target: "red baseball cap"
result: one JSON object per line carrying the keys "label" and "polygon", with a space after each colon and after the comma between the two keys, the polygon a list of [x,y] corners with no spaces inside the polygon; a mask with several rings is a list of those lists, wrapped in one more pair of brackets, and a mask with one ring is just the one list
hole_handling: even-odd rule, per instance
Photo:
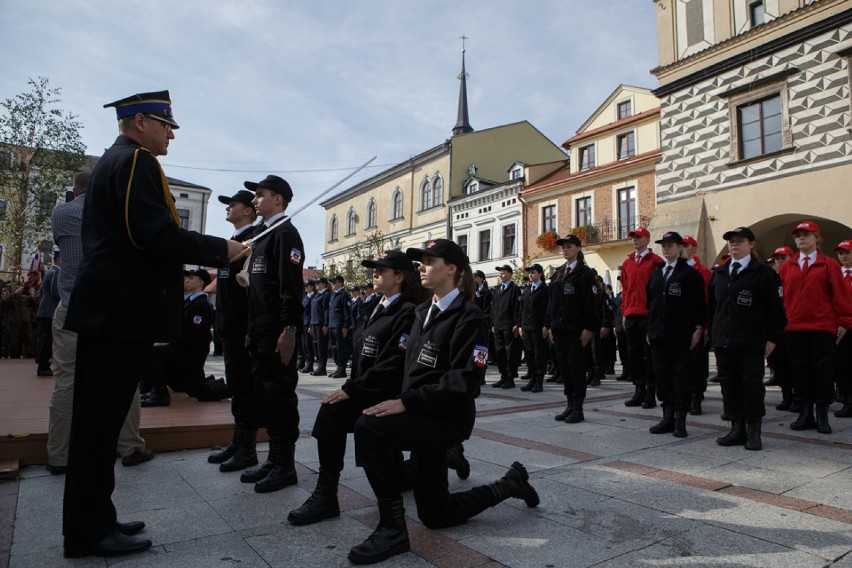
{"label": "red baseball cap", "polygon": [[852,251],[852,240],[845,240],[841,242],[834,248],[835,251],[844,250],[848,251]]}
{"label": "red baseball cap", "polygon": [[636,236],[639,237],[646,237],[650,238],[650,234],[648,230],[643,227],[639,227],[629,232],[627,236],[632,237]]}
{"label": "red baseball cap", "polygon": [[787,246],[783,246],[775,249],[771,257],[780,256],[793,256],[793,252],[791,248]]}
{"label": "red baseball cap", "polygon": [[821,233],[819,226],[815,222],[811,221],[802,221],[792,230],[792,234],[796,235],[795,234],[800,231],[806,231],[814,233]]}
{"label": "red baseball cap", "polygon": [[694,237],[690,235],[687,235],[682,237],[684,245],[698,246],[698,242],[697,241]]}

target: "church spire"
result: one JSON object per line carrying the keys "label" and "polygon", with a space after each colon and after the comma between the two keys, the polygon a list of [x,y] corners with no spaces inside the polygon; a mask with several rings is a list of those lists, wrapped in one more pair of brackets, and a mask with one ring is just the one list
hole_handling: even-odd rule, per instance
{"label": "church spire", "polygon": [[464,56],[465,52],[464,41],[469,38],[463,35],[460,39],[463,41],[462,54],[462,65],[461,72],[458,76],[461,82],[460,85],[457,122],[452,131],[454,136],[467,133],[474,131],[469,122],[469,118],[467,98],[466,80],[469,75],[465,70],[465,61]]}

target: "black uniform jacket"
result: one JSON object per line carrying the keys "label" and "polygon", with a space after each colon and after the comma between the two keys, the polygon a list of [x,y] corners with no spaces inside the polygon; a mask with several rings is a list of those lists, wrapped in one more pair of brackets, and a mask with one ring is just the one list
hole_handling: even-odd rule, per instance
{"label": "black uniform jacket", "polygon": [[176,341],[182,333],[183,263],[211,266],[227,265],[227,246],[224,239],[199,234],[182,229],[161,167],[153,155],[130,138],[120,136],[96,163],[90,178],[82,221],[83,260],[79,268],[67,313],[66,330],[141,342]]}
{"label": "black uniform jacket", "polygon": [[366,298],[358,307],[359,311],[359,321],[363,322],[369,318],[378,304],[381,300],[382,296],[377,293],[373,293]]}
{"label": "black uniform jacket", "polygon": [[488,338],[483,315],[480,310],[462,291],[444,311],[434,315],[426,331],[422,333],[422,324],[431,305],[431,300],[416,307],[416,317],[406,344],[405,374],[400,397],[408,412],[416,412],[440,417],[448,422],[467,438],[471,433],[475,418],[475,398],[479,395],[481,378],[485,375],[488,353]]}
{"label": "black uniform jacket", "polygon": [[706,322],[706,309],[703,277],[682,258],[679,258],[666,282],[663,270],[667,263],[656,263],[658,268],[652,272],[646,286],[646,303],[649,313],[647,319],[647,335],[649,339],[685,340],[691,336],[697,327],[702,327]]}
{"label": "black uniform jacket", "polygon": [[609,297],[604,289],[599,289],[598,296],[602,319],[601,327],[606,328],[613,328],[614,324],[615,310],[614,299]]}
{"label": "black uniform jacket", "polygon": [[764,350],[766,341],[778,342],[782,338],[787,321],[786,315],[780,294],[781,281],[775,270],[761,263],[753,254],[750,263],[731,281],[729,274],[731,260],[713,269],[708,290],[708,319],[711,336],[711,343],[714,347]]}
{"label": "black uniform jacket", "polygon": [[307,294],[303,295],[302,301],[303,311],[303,322],[306,329],[310,325],[311,315],[311,310],[312,300],[315,295],[316,297],[316,292],[313,292],[310,296]]}
{"label": "black uniform jacket", "polygon": [[368,322],[370,314],[364,315],[363,324],[358,327],[354,335],[353,361],[351,376],[341,388],[351,397],[370,405],[399,397],[403,379],[407,341],[415,318],[415,304],[401,296],[372,320]]}
{"label": "black uniform jacket", "polygon": [[[241,340],[246,335],[248,320],[248,296],[246,288],[238,284],[236,277],[243,268],[245,262],[244,258],[218,269],[215,300],[216,306],[216,312],[215,316],[217,332],[224,338]],[[258,227],[252,226],[239,235],[238,241],[245,242],[259,232]]]}
{"label": "black uniform jacket", "polygon": [[542,281],[534,292],[531,285],[525,287],[521,300],[522,328],[524,332],[541,331],[544,325],[550,300],[550,291],[548,285]]}
{"label": "black uniform jacket", "polygon": [[350,318],[352,330],[356,329],[362,321],[361,308],[363,301],[359,295],[355,295],[349,303]]}
{"label": "black uniform jacket", "polygon": [[480,307],[484,314],[486,319],[486,327],[490,330],[492,326],[491,321],[491,315],[492,293],[487,284],[484,283],[476,288],[474,300],[475,304]]}
{"label": "black uniform jacket", "polygon": [[325,326],[332,328],[343,328],[350,329],[352,326],[351,318],[350,295],[342,288],[332,292],[329,302],[326,314]]}
{"label": "black uniform jacket", "polygon": [[303,310],[301,302],[303,294],[302,272],[304,261],[304,250],[302,240],[298,232],[289,219],[277,223],[276,229],[255,243],[249,264],[250,283],[249,288],[249,312],[248,335],[253,336],[279,336],[285,326],[294,326],[300,331],[303,327]]}
{"label": "black uniform jacket", "polygon": [[507,286],[505,291],[501,291],[502,283],[495,287],[492,292],[491,315],[491,324],[495,329],[502,330],[510,330],[516,326],[520,326],[521,321],[520,302],[520,290],[514,283],[510,281]]}
{"label": "black uniform jacket", "polygon": [[211,327],[213,312],[207,294],[201,294],[189,302],[185,302],[183,324],[183,336],[181,340],[172,344],[174,348],[183,352],[196,364],[203,364],[209,352],[211,340]]}
{"label": "black uniform jacket", "polygon": [[321,291],[318,290],[311,299],[311,309],[310,324],[313,325],[326,326],[326,322],[330,296],[328,288]]}
{"label": "black uniform jacket", "polygon": [[569,274],[560,278],[565,269],[564,265],[555,272],[549,287],[550,295],[550,302],[544,327],[557,331],[576,331],[588,330],[597,334],[601,326],[601,314],[598,308],[595,277],[592,271],[585,264],[578,262]]}

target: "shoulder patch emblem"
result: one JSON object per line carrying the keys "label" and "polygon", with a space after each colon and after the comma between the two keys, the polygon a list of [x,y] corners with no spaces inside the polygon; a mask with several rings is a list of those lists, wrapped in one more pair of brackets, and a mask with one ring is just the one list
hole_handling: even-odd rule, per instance
{"label": "shoulder patch emblem", "polygon": [[474,364],[478,367],[484,367],[487,365],[488,355],[488,347],[484,346],[476,345],[473,352],[473,360]]}
{"label": "shoulder patch emblem", "polygon": [[296,248],[292,248],[289,256],[291,263],[295,264],[299,264],[302,258],[302,252]]}
{"label": "shoulder patch emblem", "polygon": [[402,351],[406,351],[407,349],[407,342],[409,338],[409,334],[407,333],[402,333],[399,339],[398,344],[398,349]]}
{"label": "shoulder patch emblem", "polygon": [[200,315],[194,315],[192,321],[194,325],[200,325],[203,321],[203,317]]}

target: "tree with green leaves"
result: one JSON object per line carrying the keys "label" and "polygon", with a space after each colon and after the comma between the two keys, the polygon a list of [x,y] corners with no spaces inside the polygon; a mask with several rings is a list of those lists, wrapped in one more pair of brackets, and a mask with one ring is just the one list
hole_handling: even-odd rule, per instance
{"label": "tree with green leaves", "polygon": [[369,235],[361,242],[354,246],[347,259],[345,266],[333,266],[334,274],[331,266],[324,267],[322,276],[330,279],[337,274],[341,274],[345,278],[347,285],[357,285],[361,286],[371,280],[372,271],[361,266],[361,261],[378,258],[383,251],[400,248],[400,239],[385,237],[381,231],[375,231]]}
{"label": "tree with green leaves", "polygon": [[19,279],[24,251],[34,251],[38,243],[50,237],[50,214],[58,200],[72,184],[74,176],[85,164],[85,148],[79,132],[82,127],[76,116],[59,108],[61,88],[50,88],[48,77],[39,77],[28,81],[30,90],[0,102],[0,202],[0,241],[6,245],[8,262],[13,279]]}

